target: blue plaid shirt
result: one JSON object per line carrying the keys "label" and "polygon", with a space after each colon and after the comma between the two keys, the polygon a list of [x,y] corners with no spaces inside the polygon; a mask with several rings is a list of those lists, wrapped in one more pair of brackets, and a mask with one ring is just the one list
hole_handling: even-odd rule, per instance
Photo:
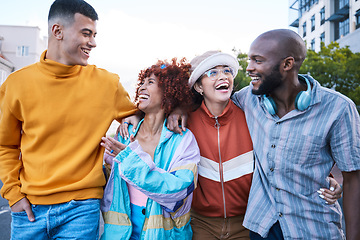
{"label": "blue plaid shirt", "polygon": [[251,85],[235,93],[232,98],[235,103],[244,110],[247,122],[254,146],[255,158],[255,167],[246,215],[243,224],[247,228],[265,237],[273,224],[279,221],[285,239],[332,239],[336,240],[345,239],[341,224],[342,220],[342,212],[339,204],[327,205],[317,192],[320,188],[329,188],[329,174],[335,162],[342,171],[352,171],[360,169],[360,124],[359,115],[353,102],[343,95],[323,87],[315,80],[311,78],[312,89],[310,106],[306,111],[293,110],[281,118],[271,115],[265,109],[260,97],[251,93]]}

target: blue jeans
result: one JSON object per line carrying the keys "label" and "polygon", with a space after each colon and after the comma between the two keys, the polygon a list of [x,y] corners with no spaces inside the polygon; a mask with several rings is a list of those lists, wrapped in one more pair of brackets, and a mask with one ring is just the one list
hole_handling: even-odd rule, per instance
{"label": "blue jeans", "polygon": [[250,239],[253,240],[282,240],[284,239],[279,222],[276,222],[270,229],[267,237],[265,238],[263,238],[258,234],[254,232],[250,231]]}
{"label": "blue jeans", "polygon": [[12,212],[11,237],[12,240],[28,240],[63,239],[92,239],[97,240],[99,236],[100,203],[100,199],[90,199],[78,201],[73,200],[65,203],[50,205],[32,205],[32,210],[35,217],[35,222],[30,222],[25,211],[21,212]]}

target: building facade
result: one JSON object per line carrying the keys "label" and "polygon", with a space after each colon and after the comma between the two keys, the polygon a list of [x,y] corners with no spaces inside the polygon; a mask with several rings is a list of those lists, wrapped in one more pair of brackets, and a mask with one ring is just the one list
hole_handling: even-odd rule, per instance
{"label": "building facade", "polygon": [[1,51],[2,47],[2,45],[4,38],[0,36],[0,85],[3,83],[10,73],[14,71],[15,68],[13,63],[8,60],[2,53]]}
{"label": "building facade", "polygon": [[308,48],[316,51],[320,51],[320,43],[323,42],[327,45],[332,42],[337,41],[341,47],[349,46],[350,50],[353,52],[360,52],[360,0],[289,0],[289,14],[290,26],[298,29],[298,33],[306,42]]}
{"label": "building facade", "polygon": [[47,48],[47,39],[40,36],[40,27],[22,26],[0,25],[0,55],[3,57],[0,57],[0,85],[4,81],[10,73],[19,69],[23,67],[34,63],[39,61],[41,53]]}

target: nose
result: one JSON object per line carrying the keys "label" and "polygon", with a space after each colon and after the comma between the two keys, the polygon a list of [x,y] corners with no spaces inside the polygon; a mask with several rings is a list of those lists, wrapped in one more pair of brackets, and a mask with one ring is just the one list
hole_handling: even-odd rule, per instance
{"label": "nose", "polygon": [[140,92],[140,91],[145,89],[146,88],[145,84],[146,86],[146,83],[143,83],[139,88],[138,92]]}
{"label": "nose", "polygon": [[95,37],[91,37],[89,42],[88,43],[91,48],[95,48],[97,46],[96,42]]}
{"label": "nose", "polygon": [[220,70],[219,73],[218,79],[227,79],[228,77],[224,72],[224,70]]}
{"label": "nose", "polygon": [[253,63],[252,62],[254,61],[249,61],[247,66],[246,69],[247,72],[252,72],[254,70]]}

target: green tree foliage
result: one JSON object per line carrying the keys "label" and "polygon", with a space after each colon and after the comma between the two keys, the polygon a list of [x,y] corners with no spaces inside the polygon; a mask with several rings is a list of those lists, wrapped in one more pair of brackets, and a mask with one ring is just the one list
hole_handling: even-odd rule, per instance
{"label": "green tree foliage", "polygon": [[233,48],[233,52],[236,54],[238,62],[239,62],[240,68],[238,73],[234,80],[234,89],[235,91],[239,90],[244,87],[249,85],[251,78],[247,75],[246,70],[246,68],[248,64],[248,57],[247,53],[243,53],[234,49]]}
{"label": "green tree foliage", "polygon": [[327,46],[321,43],[321,50],[317,52],[310,50],[307,51],[307,56],[300,69],[300,73],[306,74],[307,73],[319,81],[322,86],[333,89],[347,96],[354,101],[358,107],[360,104],[360,53],[354,53],[347,47],[340,48],[339,44],[337,42],[333,42]]}

